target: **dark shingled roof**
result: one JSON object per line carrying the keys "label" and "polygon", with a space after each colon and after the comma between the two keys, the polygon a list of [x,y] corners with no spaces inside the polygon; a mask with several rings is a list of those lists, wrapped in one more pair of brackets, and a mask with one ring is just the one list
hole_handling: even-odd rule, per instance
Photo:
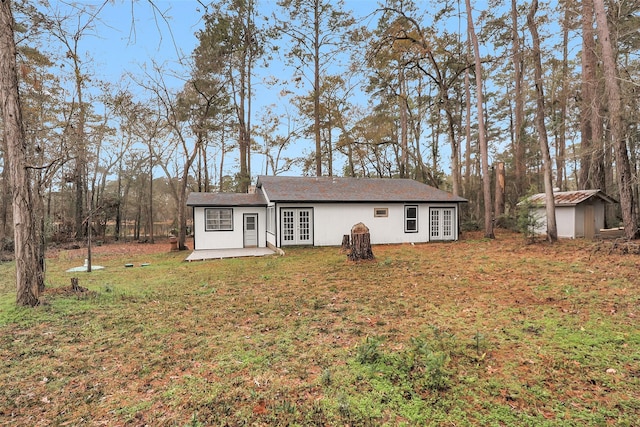
{"label": "dark shingled roof", "polygon": [[263,192],[257,188],[255,193],[213,193],[193,192],[189,194],[187,201],[187,206],[266,206],[267,204]]}
{"label": "dark shingled roof", "polygon": [[466,202],[467,200],[447,192],[410,179],[372,178],[319,177],[258,176],[257,188],[262,188],[269,200],[273,202],[446,202],[457,203]]}
{"label": "dark shingled roof", "polygon": [[[573,206],[586,201],[592,198],[599,198],[608,203],[617,203],[615,200],[608,196],[600,190],[579,190],[577,191],[554,192],[554,200],[555,206]],[[525,200],[535,206],[546,206],[546,198],[545,193],[539,193],[529,197]]]}

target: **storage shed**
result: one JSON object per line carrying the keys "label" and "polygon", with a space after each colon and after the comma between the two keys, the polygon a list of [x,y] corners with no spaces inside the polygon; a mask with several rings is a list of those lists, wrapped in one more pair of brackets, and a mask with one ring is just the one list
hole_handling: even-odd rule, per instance
{"label": "storage shed", "polygon": [[[592,239],[600,234],[600,230],[605,227],[605,207],[607,203],[616,203],[618,202],[600,190],[580,190],[576,191],[554,192],[554,197],[558,238],[583,238]],[[518,205],[528,204],[539,221],[539,226],[535,231],[539,234],[546,234],[546,208],[545,193],[540,193],[531,196],[523,201]]]}

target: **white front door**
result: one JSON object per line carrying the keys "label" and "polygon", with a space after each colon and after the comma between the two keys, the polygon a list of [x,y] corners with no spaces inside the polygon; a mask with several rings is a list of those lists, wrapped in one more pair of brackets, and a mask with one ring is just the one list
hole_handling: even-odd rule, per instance
{"label": "white front door", "polygon": [[281,212],[281,227],[282,245],[305,245],[313,243],[313,234],[312,209],[308,208],[283,208]]}
{"label": "white front door", "polygon": [[430,240],[455,240],[455,215],[454,217],[455,209],[453,208],[431,208],[430,211],[429,231],[430,235]]}
{"label": "white front door", "polygon": [[258,247],[258,231],[257,222],[258,214],[244,214],[243,225],[243,241],[244,247]]}

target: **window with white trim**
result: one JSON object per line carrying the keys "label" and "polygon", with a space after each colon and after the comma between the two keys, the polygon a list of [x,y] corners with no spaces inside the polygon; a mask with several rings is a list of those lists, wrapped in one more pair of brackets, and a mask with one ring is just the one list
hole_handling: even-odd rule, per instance
{"label": "window with white trim", "polygon": [[233,231],[233,209],[229,208],[209,208],[205,210],[205,231]]}
{"label": "window with white trim", "polygon": [[407,233],[418,232],[418,205],[406,205],[405,208],[405,232]]}

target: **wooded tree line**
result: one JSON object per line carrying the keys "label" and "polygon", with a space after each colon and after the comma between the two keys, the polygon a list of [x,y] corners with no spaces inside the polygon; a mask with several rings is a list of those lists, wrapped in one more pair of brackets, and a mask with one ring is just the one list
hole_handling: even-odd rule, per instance
{"label": "wooded tree line", "polygon": [[[494,223],[510,224],[518,201],[531,192],[598,188],[622,202],[607,211],[607,227],[624,224],[628,238],[636,236],[638,201],[638,99],[640,31],[640,4],[634,1],[566,0],[555,4],[510,0],[493,0],[488,3],[393,0],[382,2],[369,16],[355,16],[341,0],[279,0],[276,4],[254,0],[227,0],[201,4],[203,27],[196,32],[198,43],[191,54],[178,58],[183,67],[179,73],[160,62],[127,73],[118,83],[95,80],[95,60],[82,54],[84,44],[99,31],[101,13],[110,3],[73,9],[68,15],[34,2],[0,0],[0,58],[3,104],[0,191],[0,240],[23,260],[28,274],[18,274],[18,302],[33,305],[43,284],[41,267],[47,242],[56,239],[154,239],[154,223],[170,224],[184,249],[187,232],[186,195],[191,191],[247,191],[257,174],[292,174],[413,178],[470,200],[462,221],[465,227],[482,227],[492,237]],[[132,8],[149,7],[162,25],[171,25],[169,18],[153,1],[131,3]]]}

